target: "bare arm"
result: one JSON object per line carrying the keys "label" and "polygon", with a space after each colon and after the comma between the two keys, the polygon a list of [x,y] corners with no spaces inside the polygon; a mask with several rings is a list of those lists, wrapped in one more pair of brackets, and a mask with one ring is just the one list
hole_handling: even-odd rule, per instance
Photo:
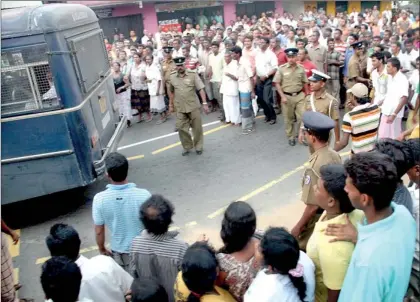
{"label": "bare arm", "polygon": [[95,237],[97,245],[98,245],[99,251],[101,254],[110,256],[113,254],[105,248],[105,226],[103,225],[95,225]]}
{"label": "bare arm", "polygon": [[335,144],[334,149],[337,152],[341,151],[343,149],[348,145],[350,136],[350,133],[344,132],[343,131],[343,136],[342,136],[340,141]]}
{"label": "bare arm", "polygon": [[328,295],[327,302],[337,302],[339,297],[340,291],[341,290],[334,290],[328,289]]}
{"label": "bare arm", "polygon": [[335,132],[335,138],[336,142],[340,141],[340,124],[339,120],[336,120],[335,123],[334,134]]}
{"label": "bare arm", "polygon": [[19,234],[15,231],[9,227],[7,225],[3,220],[2,218],[1,220],[1,231],[11,236],[14,244],[17,244],[20,238]]}
{"label": "bare arm", "polygon": [[293,229],[292,230],[292,235],[296,236],[295,237],[299,236],[306,224],[315,216],[317,211],[319,208],[318,206],[314,205],[306,205],[305,209],[300,219]]}
{"label": "bare arm", "polygon": [[394,110],[394,115],[397,115],[401,110],[407,103],[407,96],[403,96],[400,101],[395,111]]}

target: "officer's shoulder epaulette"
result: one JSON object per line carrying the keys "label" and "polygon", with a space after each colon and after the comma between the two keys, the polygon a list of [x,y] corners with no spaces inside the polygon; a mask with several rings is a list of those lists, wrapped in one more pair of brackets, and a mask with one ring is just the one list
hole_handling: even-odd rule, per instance
{"label": "officer's shoulder epaulette", "polygon": [[176,74],[177,72],[177,70],[174,70],[169,74],[173,75],[171,74]]}
{"label": "officer's shoulder epaulette", "polygon": [[187,69],[187,72],[192,73],[196,73],[196,70],[193,70]]}

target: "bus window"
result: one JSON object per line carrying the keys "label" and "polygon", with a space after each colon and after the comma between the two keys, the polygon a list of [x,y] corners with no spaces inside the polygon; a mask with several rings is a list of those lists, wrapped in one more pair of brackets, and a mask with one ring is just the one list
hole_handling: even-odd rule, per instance
{"label": "bus window", "polygon": [[37,45],[35,46],[2,50],[1,62],[2,66],[1,73],[1,106],[2,116],[6,116],[24,114],[60,108],[60,100],[56,93],[53,79],[47,58],[46,49],[46,45]]}

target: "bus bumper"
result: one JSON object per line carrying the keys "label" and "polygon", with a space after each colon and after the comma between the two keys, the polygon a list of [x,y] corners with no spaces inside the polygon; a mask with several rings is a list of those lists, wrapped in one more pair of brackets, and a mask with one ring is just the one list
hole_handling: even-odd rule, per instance
{"label": "bus bumper", "polygon": [[94,162],[94,166],[97,176],[102,176],[105,172],[105,160],[107,156],[111,153],[116,151],[118,146],[118,144],[124,133],[126,128],[127,123],[127,119],[126,117],[122,117],[119,123],[118,123],[115,131],[104,151],[101,159],[97,161]]}

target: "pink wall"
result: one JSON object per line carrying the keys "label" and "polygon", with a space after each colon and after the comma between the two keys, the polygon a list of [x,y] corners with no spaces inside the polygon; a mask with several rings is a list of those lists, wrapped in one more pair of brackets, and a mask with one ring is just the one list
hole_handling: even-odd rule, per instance
{"label": "pink wall", "polygon": [[224,1],[223,5],[224,13],[224,20],[225,26],[228,26],[230,24],[229,22],[236,19],[236,1]]}
{"label": "pink wall", "polygon": [[151,32],[156,32],[158,28],[158,24],[157,15],[155,10],[154,3],[143,3],[143,8],[141,8],[137,5],[118,6],[113,9],[113,16],[116,17],[125,16],[129,15],[142,14],[143,18],[144,28],[145,29]]}
{"label": "pink wall", "polygon": [[282,4],[283,0],[278,0],[276,1],[275,2],[275,12],[281,14],[283,14],[284,11],[283,6]]}

